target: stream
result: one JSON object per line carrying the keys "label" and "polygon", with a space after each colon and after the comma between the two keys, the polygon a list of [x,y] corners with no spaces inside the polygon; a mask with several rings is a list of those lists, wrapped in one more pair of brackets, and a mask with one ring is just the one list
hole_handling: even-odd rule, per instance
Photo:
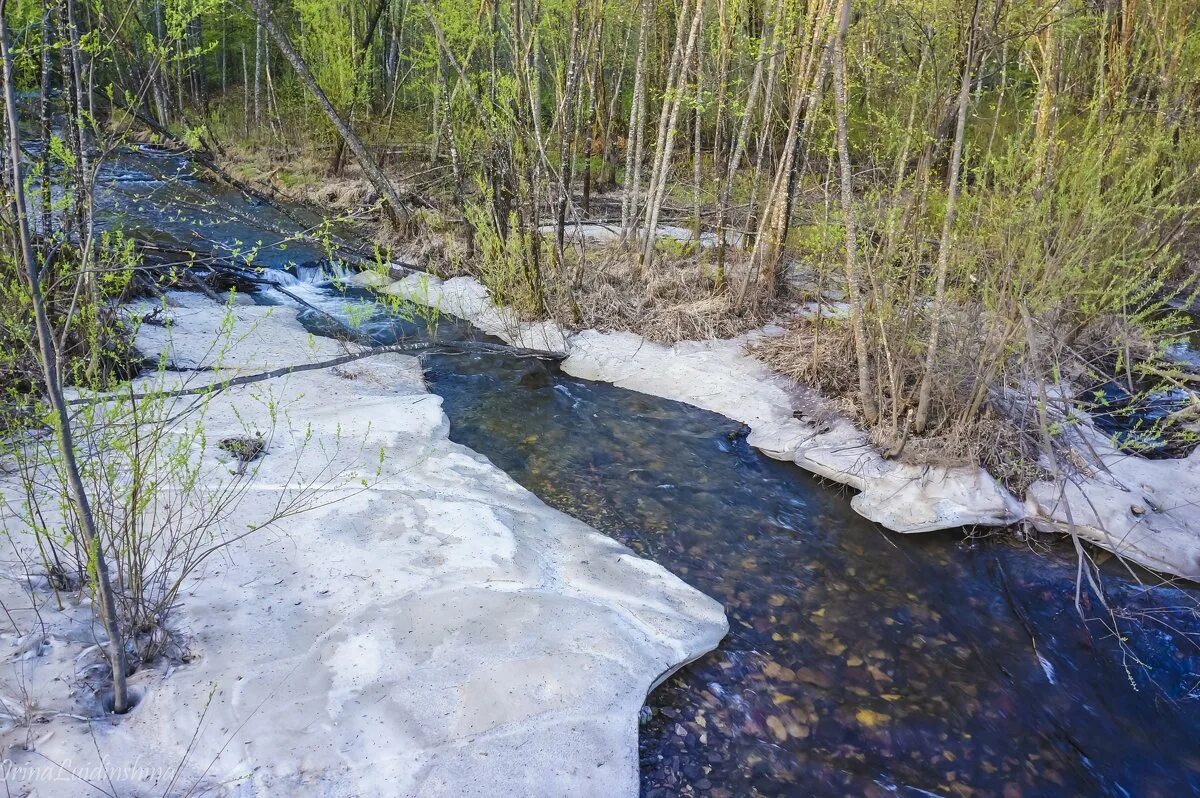
{"label": "stream", "polygon": [[[737,796],[1175,796],[1200,792],[1200,621],[1194,613],[1200,591],[1159,584],[1156,576],[1105,563],[1103,601],[1085,588],[1076,611],[1076,555],[1068,544],[1018,541],[1007,533],[973,538],[960,531],[910,536],[891,534],[851,512],[847,492],[761,454],[746,443],[746,427],[694,407],[568,376],[552,364],[490,352],[424,356],[429,388],[443,398],[453,440],[482,453],[548,504],[601,530],[723,603],[732,627],[719,649],[683,669],[650,695],[639,720],[643,796]],[[314,334],[328,333],[340,317],[365,341],[487,339],[464,322],[442,317],[435,328],[375,305],[369,293],[332,281],[322,246],[295,242],[278,249],[281,231],[321,222],[307,210],[286,213],[195,178],[185,156],[136,149],[105,164],[96,204],[103,222],[167,244],[228,255],[260,241],[266,246],[254,258],[276,282],[325,312],[302,307],[301,319]],[[265,286],[255,301],[293,305],[293,299]]]}

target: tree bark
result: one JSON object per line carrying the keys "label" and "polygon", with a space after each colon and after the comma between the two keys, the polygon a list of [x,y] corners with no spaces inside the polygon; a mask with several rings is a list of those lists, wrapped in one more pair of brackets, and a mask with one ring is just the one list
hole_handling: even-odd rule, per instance
{"label": "tree bark", "polygon": [[42,19],[42,36],[41,41],[39,110],[42,151],[40,162],[41,195],[40,212],[41,229],[44,251],[48,252],[51,245],[50,236],[52,217],[52,200],[50,186],[52,123],[52,113],[50,100],[53,32],[53,17],[51,5],[48,1],[43,10]]}
{"label": "tree bark", "polygon": [[559,269],[563,268],[566,213],[570,200],[573,172],[573,155],[576,131],[576,94],[579,81],[581,52],[580,39],[583,0],[577,0],[573,9],[566,80],[562,100],[559,110],[559,141],[560,149],[559,172],[559,195],[556,212],[556,247]]}
{"label": "tree bark", "polygon": [[726,258],[726,224],[728,220],[728,210],[733,184],[742,155],[746,149],[763,79],[763,52],[772,51],[776,46],[776,37],[778,26],[772,26],[765,49],[758,52],[745,107],[738,131],[730,143],[730,150],[719,193],[716,228],[717,242],[717,274],[718,283],[724,283]]}
{"label": "tree bark", "polygon": [[[384,12],[389,4],[390,0],[379,0],[360,42],[360,48],[355,57],[353,67],[353,73],[355,77],[362,71],[370,45]],[[340,174],[344,166],[346,143],[345,139],[339,138],[330,168],[331,175],[336,176]],[[358,98],[356,93],[347,114],[348,120],[352,123],[357,104]]]}
{"label": "tree bark", "polygon": [[638,214],[638,196],[640,188],[640,172],[644,135],[646,100],[645,76],[649,34],[650,15],[653,0],[642,0],[642,16],[638,42],[638,49],[627,139],[621,226],[623,242],[630,237]]}
{"label": "tree bark", "polygon": [[263,43],[263,20],[264,12],[257,2],[255,6],[257,19],[255,33],[255,55],[253,97],[253,123],[256,130],[261,124],[261,102]]}
{"label": "tree bark", "polygon": [[[693,145],[693,234],[694,253],[698,265],[700,262],[702,249],[701,245],[702,225],[702,115],[703,93],[703,52],[697,54],[694,74]],[[704,4],[700,3],[697,12],[700,16],[699,28],[703,29],[703,16]]]}
{"label": "tree bark", "polygon": [[659,138],[656,142],[656,165],[647,197],[646,220],[640,264],[643,268],[649,268],[652,264],[657,224],[662,203],[665,196],[666,185],[677,127],[678,118],[691,59],[696,47],[703,0],[696,0],[686,46],[675,70],[671,72],[672,79],[667,82],[668,96],[664,98],[664,107],[660,119]]}
{"label": "tree bark", "polygon": [[935,294],[930,333],[923,375],[919,390],[917,411],[914,420],[914,430],[919,434],[924,432],[928,422],[934,367],[940,340],[949,258],[956,215],[967,110],[969,104],[972,66],[974,56],[975,22],[978,12],[978,1],[969,31],[966,55],[959,88],[955,136],[952,148],[947,202],[941,234],[936,270]]}

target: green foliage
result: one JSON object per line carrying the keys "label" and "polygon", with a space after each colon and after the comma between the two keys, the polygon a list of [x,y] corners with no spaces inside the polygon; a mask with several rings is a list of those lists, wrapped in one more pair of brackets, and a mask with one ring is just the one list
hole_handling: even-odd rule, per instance
{"label": "green foliage", "polygon": [[[1180,256],[1198,200],[1200,48],[1196,0],[1146,0],[1114,14],[1093,2],[975,4],[974,0],[865,0],[855,3],[846,38],[848,155],[861,284],[866,358],[896,436],[922,376],[936,312],[948,331],[931,360],[940,373],[935,429],[975,424],[997,391],[1037,378],[1079,380],[1115,370],[1147,374],[1174,368],[1160,355],[1181,331],[1166,302],[1194,287]],[[665,104],[677,95],[683,103],[662,193],[676,222],[689,227],[696,194],[707,233],[720,215],[751,252],[729,254],[756,266],[729,305],[736,314],[787,286],[783,268],[793,261],[831,291],[844,292],[846,213],[840,191],[829,56],[835,9],[795,0],[705,2],[698,57],[668,86],[677,25],[695,6],[680,0],[482,4],[470,0],[380,5],[375,1],[288,0],[271,6],[332,102],[384,159],[402,189],[418,192],[424,205],[410,220],[434,271],[476,273],[499,299],[534,317],[551,313],[545,296],[572,294],[588,259],[568,257],[538,228],[556,216],[563,183],[570,182],[566,216],[578,215],[581,174],[612,180],[626,160],[643,8],[649,8],[641,202],[664,141],[658,130]],[[271,44],[259,86],[254,83],[256,20],[216,0],[169,0],[161,24],[84,31],[84,51],[96,56],[96,83],[140,108],[159,103],[145,86],[131,85],[122,59],[136,59],[143,75],[161,65],[169,126],[191,147],[220,139],[246,167],[243,177],[261,177],[304,198],[319,197],[337,138]],[[956,217],[943,244],[959,86],[965,65],[970,79]],[[25,27],[18,46],[22,86],[34,73],[39,8],[23,0],[12,11]],[[1030,374],[1022,312],[1035,321],[1053,355],[1040,374]],[[54,168],[71,169],[72,148],[57,139],[50,144]],[[612,223],[618,198],[610,193],[592,213]],[[267,117],[256,127],[248,116],[256,87]],[[785,146],[794,111],[797,125],[792,175]],[[790,214],[777,231],[757,230],[785,207]],[[726,186],[724,170],[737,145],[741,165]],[[660,241],[655,252],[682,257],[684,245]],[[941,261],[946,264],[944,306],[935,302]],[[383,14],[371,37],[364,33],[379,8]],[[358,179],[352,159],[338,178]],[[697,117],[701,154],[692,163]],[[579,95],[565,91],[574,68]],[[813,344],[844,357],[845,348]]]}

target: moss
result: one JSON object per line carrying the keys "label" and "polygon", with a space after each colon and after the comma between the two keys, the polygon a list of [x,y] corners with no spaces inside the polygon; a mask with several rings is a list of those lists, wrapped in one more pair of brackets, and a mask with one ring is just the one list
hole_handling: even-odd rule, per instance
{"label": "moss", "polygon": [[219,448],[230,454],[243,463],[248,463],[255,460],[266,452],[266,444],[260,433],[253,436],[223,438],[218,444]]}

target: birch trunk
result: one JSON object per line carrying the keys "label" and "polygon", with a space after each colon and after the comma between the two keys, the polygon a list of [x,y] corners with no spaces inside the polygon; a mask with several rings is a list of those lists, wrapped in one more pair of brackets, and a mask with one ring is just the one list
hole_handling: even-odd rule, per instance
{"label": "birch trunk", "polygon": [[[929,341],[914,422],[914,431],[919,434],[924,432],[928,423],[934,367],[940,342],[949,260],[958,199],[961,165],[967,110],[969,104],[975,34],[973,17],[968,36],[967,50],[957,100],[957,112],[955,134],[951,155],[948,194],[939,247],[936,269],[936,282]],[[976,16],[979,10],[976,2]]]}
{"label": "birch trunk", "polygon": [[3,62],[4,102],[8,131],[9,165],[13,183],[10,211],[15,222],[24,277],[29,283],[31,303],[34,311],[38,359],[53,414],[56,437],[60,449],[67,491],[81,532],[90,552],[95,571],[97,609],[108,639],[106,647],[113,678],[113,711],[120,715],[128,710],[127,663],[121,630],[105,552],[78,466],[70,421],[70,412],[63,395],[53,335],[43,297],[39,269],[33,252],[24,193],[24,177],[22,173],[20,137],[13,81],[12,57],[4,15],[7,3],[0,0],[0,56]]}
{"label": "birch trunk", "polygon": [[253,96],[253,123],[256,130],[261,124],[261,100],[262,78],[262,63],[264,46],[263,21],[264,12],[260,4],[255,2],[256,14],[257,18],[255,32],[255,54]]}
{"label": "birch trunk", "polygon": [[583,1],[577,0],[573,10],[570,40],[570,51],[562,104],[559,109],[559,179],[559,194],[556,216],[556,242],[559,266],[563,267],[566,212],[569,205],[573,174],[573,157],[576,129],[576,95],[580,71],[580,33]]}
{"label": "birch trunk", "polygon": [[870,368],[864,320],[863,301],[857,256],[857,229],[855,221],[852,175],[848,149],[847,71],[845,61],[845,40],[849,25],[851,0],[842,0],[837,31],[833,47],[836,133],[840,173],[841,202],[843,209],[846,242],[845,267],[850,316],[856,353],[859,397],[866,423],[872,424],[878,419],[878,410]]}
{"label": "birch trunk", "polygon": [[655,170],[648,198],[642,253],[640,260],[642,268],[647,269],[652,265],[656,230],[661,207],[665,194],[667,177],[670,167],[670,160],[677,131],[678,116],[682,102],[688,68],[696,45],[703,0],[697,0],[685,51],[679,61],[674,81],[668,81],[670,112],[660,118],[660,123],[665,120],[665,125],[660,124],[660,132],[664,136],[656,145],[658,150]]}
{"label": "birch trunk", "polygon": [[632,234],[632,228],[638,214],[638,194],[640,189],[641,167],[646,107],[646,96],[645,77],[650,18],[653,0],[643,0],[641,25],[639,33],[638,48],[628,133],[626,144],[625,185],[622,200],[621,238],[625,242]]}
{"label": "birch trunk", "polygon": [[730,153],[725,169],[718,201],[718,215],[716,227],[717,241],[717,262],[718,282],[724,282],[726,258],[726,224],[728,220],[728,210],[733,184],[741,158],[747,147],[750,133],[764,74],[762,53],[775,47],[776,26],[773,26],[766,44],[766,50],[760,51],[753,72],[745,110],[735,138],[730,145]]}

